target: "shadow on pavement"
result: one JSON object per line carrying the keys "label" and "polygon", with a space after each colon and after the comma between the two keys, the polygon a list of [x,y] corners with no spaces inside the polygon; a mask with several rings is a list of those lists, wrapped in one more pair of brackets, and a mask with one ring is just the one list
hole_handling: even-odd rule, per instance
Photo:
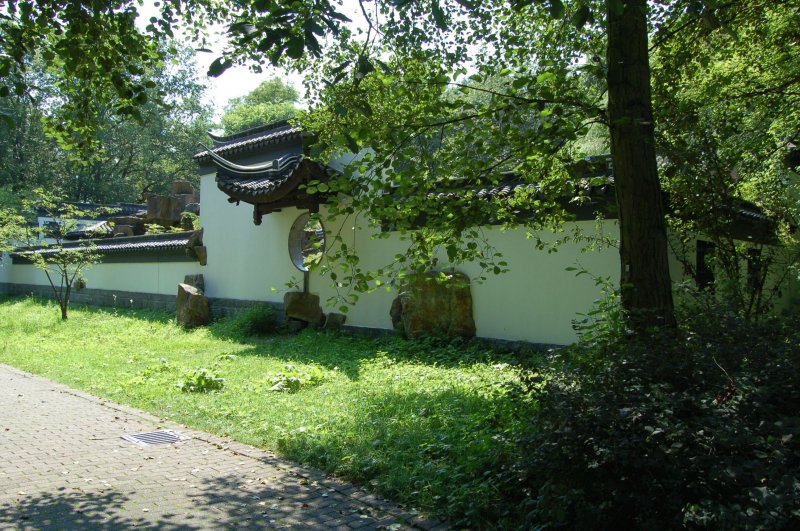
{"label": "shadow on pavement", "polygon": [[240,527],[248,529],[301,528],[325,529],[346,527],[348,523],[357,522],[363,529],[395,529],[403,526],[394,517],[362,505],[353,506],[351,501],[321,487],[267,480],[246,484],[237,476],[230,476],[195,481],[197,488],[188,495],[189,503],[178,507],[168,507],[168,500],[148,499],[145,486],[138,492],[125,493],[113,490],[102,492],[71,492],[63,488],[55,492],[45,492],[34,495],[20,494],[16,500],[0,502],[0,528],[48,530],[76,530],[144,528],[175,531]]}

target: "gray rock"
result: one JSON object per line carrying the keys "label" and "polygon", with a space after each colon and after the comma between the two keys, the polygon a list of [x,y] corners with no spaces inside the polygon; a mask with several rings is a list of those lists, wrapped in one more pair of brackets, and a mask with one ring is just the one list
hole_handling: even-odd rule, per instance
{"label": "gray rock", "polygon": [[396,328],[400,328],[406,337],[414,339],[426,336],[443,337],[474,337],[476,332],[472,311],[473,307],[469,278],[461,272],[449,273],[446,282],[438,280],[439,272],[429,272],[412,279],[392,305],[390,315]]}
{"label": "gray rock", "polygon": [[182,327],[191,328],[206,325],[210,323],[211,317],[209,301],[202,291],[188,284],[180,283],[178,287],[177,301],[176,306],[177,321]]}
{"label": "gray rock", "polygon": [[193,185],[188,181],[182,180],[177,180],[172,182],[171,187],[171,195],[193,194],[195,193],[195,189]]}
{"label": "gray rock", "polygon": [[148,198],[147,219],[148,223],[155,223],[167,227],[177,225],[180,221],[181,214],[186,203],[180,200],[176,197],[155,195]]}
{"label": "gray rock", "polygon": [[346,315],[339,313],[335,313],[333,312],[328,314],[325,318],[325,323],[323,328],[327,330],[337,330],[342,327],[346,320]]}
{"label": "gray rock", "polygon": [[204,246],[194,246],[193,250],[201,266],[207,265],[207,248]]}
{"label": "gray rock", "polygon": [[308,323],[306,322],[294,319],[287,319],[284,324],[286,329],[291,333],[296,333],[302,330],[308,326]]}
{"label": "gray rock", "polygon": [[[114,224],[115,233],[122,233],[126,235],[141,235],[145,233],[145,218],[133,216],[120,216],[116,217],[112,217],[107,221]],[[131,228],[132,234],[128,234],[127,229],[123,229],[127,226]]]}
{"label": "gray rock", "polygon": [[115,216],[109,218],[108,221],[118,226],[121,225],[129,225],[133,226],[145,223],[145,218],[134,216]]}
{"label": "gray rock", "polygon": [[200,214],[200,204],[196,202],[195,202],[187,204],[184,208],[184,212],[189,212],[198,215]]}
{"label": "gray rock", "polygon": [[285,316],[289,319],[293,319],[300,320],[315,326],[322,322],[323,314],[318,295],[300,292],[287,292],[284,297]]}
{"label": "gray rock", "polygon": [[114,237],[123,236],[134,236],[134,230],[133,226],[129,225],[122,225],[118,224],[114,226]]}
{"label": "gray rock", "polygon": [[400,295],[393,300],[390,310],[390,316],[393,328],[396,332],[404,333],[402,318],[403,307]]}
{"label": "gray rock", "polygon": [[188,247],[203,246],[203,229],[195,231],[189,237],[187,244]]}
{"label": "gray rock", "polygon": [[190,275],[186,275],[184,279],[184,284],[192,286],[196,288],[203,293],[205,291],[204,278],[204,274],[192,274]]}

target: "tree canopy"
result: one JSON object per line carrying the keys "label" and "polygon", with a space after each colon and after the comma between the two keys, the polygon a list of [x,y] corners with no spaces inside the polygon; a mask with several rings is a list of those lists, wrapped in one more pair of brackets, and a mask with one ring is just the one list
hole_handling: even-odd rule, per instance
{"label": "tree canopy", "polygon": [[[411,227],[427,191],[451,183],[467,189],[495,183],[509,174],[533,185],[536,192],[494,206],[497,218],[508,223],[521,222],[504,215],[524,200],[534,212],[526,222],[534,231],[567,219],[560,197],[579,203],[598,182],[577,178],[571,165],[600,127],[607,130],[614,170],[620,237],[622,303],[634,321],[646,326],[673,322],[662,187],[668,190],[675,205],[684,197],[701,196],[714,205],[733,196],[761,197],[759,187],[766,186],[777,201],[785,187],[785,168],[777,165],[797,143],[798,64],[790,45],[795,42],[800,8],[796,0],[773,6],[756,0],[660,0],[546,0],[540,1],[458,0],[359,2],[360,25],[353,26],[334,1],[290,4],[201,0],[167,0],[143,33],[135,29],[136,5],[131,1],[99,2],[92,5],[34,0],[7,4],[0,27],[0,70],[5,88],[21,94],[30,88],[22,76],[31,51],[40,53],[64,90],[64,105],[60,106],[62,141],[83,146],[93,137],[85,119],[108,107],[121,116],[136,116],[149,97],[142,71],[164,58],[158,43],[181,26],[201,44],[205,23],[220,22],[228,29],[229,45],[208,71],[217,76],[236,63],[291,65],[308,73],[311,113],[304,122],[320,136],[320,153],[369,152],[349,172],[376,177],[355,187],[350,179],[337,180],[332,186],[351,195],[353,202],[337,207],[342,215],[366,210],[375,221],[389,217],[397,227]],[[500,271],[474,228],[483,212],[471,217],[459,199],[427,207],[426,229],[410,237],[422,265],[435,265],[437,248],[444,248],[450,262],[477,259]],[[720,182],[713,193],[699,192],[711,175]],[[692,211],[699,216],[712,210],[699,203]],[[368,277],[355,276],[353,283],[362,288]]]}
{"label": "tree canopy", "polygon": [[276,77],[262,82],[259,86],[247,95],[235,98],[229,102],[220,120],[225,134],[231,134],[279,120],[283,120],[291,117],[298,111],[296,106],[299,96],[297,90],[280,79]]}
{"label": "tree canopy", "polygon": [[[797,197],[786,192],[792,181],[782,162],[796,143],[798,74],[794,47],[799,20],[798,3],[764,6],[758,1],[711,2],[671,1],[648,3],[611,0],[607,2],[390,2],[362,12],[369,24],[361,33],[343,33],[323,59],[312,62],[312,128],[322,131],[320,147],[331,152],[369,148],[372,156],[354,166],[351,171],[393,178],[372,180],[369,189],[340,180],[344,188],[354,188],[355,202],[345,205],[344,215],[365,210],[412,224],[422,209],[428,228],[439,229],[427,239],[412,239],[422,255],[436,261],[435,247],[444,247],[450,260],[483,258],[462,197],[442,204],[426,201],[427,194],[451,183],[472,188],[497,183],[509,173],[537,185],[532,218],[524,221],[534,229],[557,225],[566,218],[559,196],[579,203],[598,181],[577,178],[574,163],[605,127],[612,157],[620,234],[622,303],[629,312],[646,312],[644,324],[669,323],[671,311],[670,280],[666,265],[667,240],[664,228],[663,191],[669,192],[672,228],[685,237],[705,233],[720,241],[735,217],[737,200],[752,200],[790,228]],[[736,249],[729,245],[730,264],[739,264]],[[729,275],[735,282],[744,278],[738,265]],[[651,83],[655,90],[651,112],[649,97]],[[420,200],[405,200],[413,192]]]}
{"label": "tree canopy", "polygon": [[5,100],[14,125],[0,124],[0,185],[18,194],[40,187],[60,190],[72,200],[108,202],[140,202],[144,194],[166,191],[173,180],[197,181],[196,171],[188,158],[210,125],[211,110],[203,101],[204,89],[191,65],[192,50],[176,50],[166,54],[166,61],[146,71],[143,76],[152,82],[152,87],[147,89],[148,100],[138,108],[139,120],[125,119],[114,111],[113,104],[107,107],[98,106],[92,125],[91,141],[77,152],[56,132],[60,103],[69,97],[51,72],[37,59],[26,67],[25,82],[37,89],[26,96],[8,96]]}

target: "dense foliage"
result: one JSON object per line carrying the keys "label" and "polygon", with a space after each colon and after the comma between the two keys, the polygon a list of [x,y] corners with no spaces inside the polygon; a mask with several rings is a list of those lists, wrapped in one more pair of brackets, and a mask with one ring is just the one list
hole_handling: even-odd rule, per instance
{"label": "dense foliage", "polygon": [[[0,27],[2,94],[30,92],[32,85],[25,77],[31,57],[40,54],[63,96],[49,130],[64,144],[84,148],[96,144],[95,126],[105,111],[141,118],[141,107],[155,98],[145,73],[166,57],[166,41],[180,27],[202,47],[205,26],[218,21],[226,27],[229,45],[208,73],[218,76],[234,64],[252,61],[257,70],[266,62],[289,64],[310,73],[311,104],[319,111],[305,123],[321,138],[320,149],[329,153],[366,149],[371,154],[346,171],[374,178],[366,187],[345,178],[317,189],[348,192],[356,200],[340,210],[348,216],[367,211],[369,219],[402,227],[423,223],[430,228],[409,238],[414,262],[438,267],[442,249],[449,263],[478,259],[492,271],[504,270],[473,229],[486,221],[486,208],[473,206],[469,195],[444,196],[420,215],[419,207],[429,190],[450,187],[473,189],[497,184],[510,175],[534,186],[500,203],[496,222],[529,224],[533,231],[567,220],[563,202],[580,203],[598,182],[576,178],[569,166],[601,128],[606,129],[616,174],[616,205],[620,228],[622,302],[632,320],[673,323],[665,231],[655,153],[656,139],[662,154],[662,180],[685,215],[719,219],[720,206],[750,188],[749,196],[779,198],[786,188],[775,161],[786,159],[796,144],[797,61],[792,51],[800,9],[796,0],[774,5],[753,0],[666,0],[648,3],[643,0],[450,1],[446,0],[359,3],[359,25],[352,25],[335,2],[281,4],[200,0],[165,0],[144,30],[135,29],[139,8],[130,0],[96,3],[91,10],[79,3],[28,0],[6,4]],[[366,281],[405,267],[402,263],[378,272],[354,272],[349,281],[356,290],[371,284]],[[654,68],[655,112],[650,112],[650,62]],[[531,210],[513,219],[503,213],[519,211],[522,203]],[[732,175],[743,175],[752,186],[740,187]],[[340,260],[351,265],[354,254],[345,249]],[[386,202],[397,193],[411,200]],[[748,66],[761,64],[759,72],[750,76]],[[749,154],[735,161],[738,146]],[[710,191],[700,183],[719,180]]]}
{"label": "dense foliage", "polygon": [[210,110],[203,100],[204,89],[191,65],[193,52],[185,49],[168,54],[165,61],[143,72],[142,76],[153,82],[145,92],[152,97],[139,106],[139,121],[122,118],[115,114],[113,106],[99,107],[93,123],[92,142],[76,153],[53,129],[61,105],[67,96],[51,74],[38,61],[28,66],[26,78],[37,90],[25,96],[5,98],[14,125],[0,124],[0,186],[18,194],[23,194],[38,186],[61,191],[72,200],[103,202],[141,202],[147,193],[164,193],[173,180],[197,181],[196,170],[189,160],[210,125]]}
{"label": "dense foliage", "polygon": [[[662,179],[673,207],[671,223],[677,237],[673,244],[677,253],[687,255],[685,244],[694,245],[693,238],[699,234],[714,244],[718,291],[740,311],[755,317],[765,314],[777,295],[770,289],[761,290],[766,272],[778,276],[788,272],[795,277],[799,250],[795,228],[800,220],[800,177],[791,162],[800,134],[800,58],[796,52],[800,23],[800,2],[777,3],[752,1],[725,2],[701,24],[692,24],[689,12],[676,20],[675,31],[653,38],[654,98],[657,115],[657,139],[661,160]],[[781,244],[781,250],[736,242],[732,228],[742,221],[736,215],[742,199],[752,202],[773,219],[774,242]],[[684,263],[687,273],[697,275],[693,265]],[[747,272],[743,266],[749,260],[753,266]]]}
{"label": "dense foliage", "polygon": [[661,333],[644,341],[608,338],[595,344],[574,346],[552,357],[549,371],[534,381],[534,394],[540,405],[532,418],[531,435],[521,441],[523,457],[518,464],[523,522],[575,529],[673,529],[683,527],[725,529],[789,529],[800,523],[800,444],[800,420],[796,406],[800,401],[800,337],[792,321],[774,319],[754,325],[727,311],[708,312],[695,309],[679,332]]}
{"label": "dense foliage", "polygon": [[[648,3],[649,53],[653,67],[654,117],[614,119],[610,105],[612,60],[607,19],[630,2],[486,2],[380,3],[362,13],[367,25],[362,31],[344,32],[320,60],[309,64],[312,112],[305,122],[321,136],[317,147],[325,153],[366,150],[368,154],[345,170],[359,177],[323,184],[324,190],[345,191],[354,201],[341,204],[338,213],[356,219],[365,211],[385,225],[402,230],[425,225],[427,232],[408,234],[413,267],[435,267],[467,260],[487,263],[489,272],[504,270],[473,228],[489,219],[499,223],[527,225],[533,235],[571,219],[567,209],[595,195],[603,180],[574,161],[596,153],[597,140],[610,145],[612,155],[622,147],[612,134],[615,126],[630,120],[655,124],[655,137],[646,142],[657,147],[661,185],[670,197],[670,223],[678,236],[671,244],[678,255],[694,257],[694,236],[712,237],[731,300],[754,315],[762,315],[775,297],[756,293],[741,266],[755,251],[735,240],[733,230],[742,200],[752,201],[779,222],[764,239],[776,234],[789,252],[778,256],[764,250],[759,271],[786,271],[798,262],[789,228],[796,225],[797,178],[782,162],[793,153],[798,128],[797,97],[800,80],[794,47],[800,22],[800,6],[796,1],[762,6],[762,2],[741,0],[733,2],[664,1]],[[661,194],[640,189],[632,206],[628,192],[646,180],[642,165],[630,187],[621,180],[622,163],[615,159],[617,201],[610,212],[620,220],[622,263],[636,254],[657,252],[641,244],[654,238],[625,231],[659,224],[641,214],[661,205]],[[357,288],[410,264],[397,262],[380,271],[361,271],[354,260],[357,250],[332,247],[331,258],[351,266],[345,282]],[[475,199],[475,191],[512,179],[533,184],[512,198]],[[626,294],[635,283],[622,265],[623,304],[631,310]],[[655,262],[647,267],[647,275],[659,272]],[[598,208],[598,215],[608,215],[609,209]]]}

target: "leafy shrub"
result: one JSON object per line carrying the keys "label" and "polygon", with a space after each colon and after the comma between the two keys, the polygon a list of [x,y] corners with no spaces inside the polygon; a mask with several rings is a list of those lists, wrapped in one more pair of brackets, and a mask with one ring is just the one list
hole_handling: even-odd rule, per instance
{"label": "leafy shrub", "polygon": [[163,234],[168,230],[163,226],[156,223],[150,224],[145,224],[145,233],[148,235],[154,235]]}
{"label": "leafy shrub", "polygon": [[696,315],[693,326],[649,338],[645,341],[621,340],[570,348],[552,357],[549,375],[530,388],[540,404],[532,419],[530,434],[520,441],[519,459],[514,471],[504,478],[509,487],[516,484],[523,525],[547,525],[582,529],[708,527],[728,529],[790,528],[800,523],[800,414],[800,333],[789,324],[774,320],[758,324],[747,323],[729,314]]}
{"label": "leafy shrub", "polygon": [[181,230],[200,230],[201,227],[200,222],[200,217],[196,214],[192,212],[185,211],[181,213],[180,223],[179,226]]}
{"label": "leafy shrub", "polygon": [[209,392],[222,390],[224,386],[224,379],[211,370],[204,368],[198,368],[186,372],[182,382],[175,385],[184,392]]}
{"label": "leafy shrub", "polygon": [[259,336],[272,334],[278,332],[280,325],[274,310],[271,306],[264,304],[260,304],[247,308],[233,318],[231,328],[233,332],[245,336]]}
{"label": "leafy shrub", "polygon": [[130,380],[129,383],[139,385],[143,384],[160,376],[171,372],[177,370],[176,366],[168,361],[166,358],[160,358],[157,363],[149,365],[142,370],[138,375]]}
{"label": "leafy shrub", "polygon": [[270,386],[268,392],[284,392],[293,393],[299,391],[303,388],[312,387],[322,384],[328,377],[328,373],[315,365],[309,365],[304,368],[299,368],[291,364],[286,364],[284,372],[268,375],[267,381]]}

